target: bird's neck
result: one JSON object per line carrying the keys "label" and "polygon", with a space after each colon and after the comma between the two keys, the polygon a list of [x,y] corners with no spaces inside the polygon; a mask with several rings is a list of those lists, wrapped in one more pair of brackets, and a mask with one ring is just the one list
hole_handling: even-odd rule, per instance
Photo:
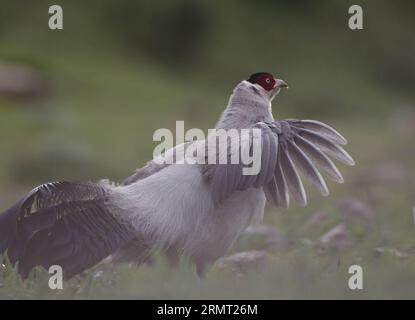
{"label": "bird's neck", "polygon": [[240,129],[247,128],[260,121],[268,121],[266,122],[274,121],[271,108],[271,103],[263,98],[252,94],[244,94],[244,92],[239,92],[235,90],[234,94],[231,96],[227,107],[223,113],[216,126],[217,129],[223,129],[227,130],[232,129]]}

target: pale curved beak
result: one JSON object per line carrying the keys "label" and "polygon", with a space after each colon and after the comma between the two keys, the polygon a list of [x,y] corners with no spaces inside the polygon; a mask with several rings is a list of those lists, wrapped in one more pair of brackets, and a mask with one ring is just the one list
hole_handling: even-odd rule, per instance
{"label": "pale curved beak", "polygon": [[284,81],[280,79],[275,79],[275,84],[274,88],[289,88],[287,83]]}

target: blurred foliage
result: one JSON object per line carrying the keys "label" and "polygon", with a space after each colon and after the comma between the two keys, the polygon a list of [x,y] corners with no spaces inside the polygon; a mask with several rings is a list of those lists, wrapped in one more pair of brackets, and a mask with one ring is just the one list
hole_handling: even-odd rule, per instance
{"label": "blurred foliage", "polygon": [[103,5],[103,15],[106,21],[112,21],[112,25],[118,30],[117,36],[125,41],[124,45],[128,48],[142,50],[148,55],[155,59],[159,63],[166,67],[186,67],[189,61],[191,63],[203,48],[206,41],[207,32],[211,29],[210,12],[210,8],[198,2],[190,1],[172,1],[160,0],[149,3],[129,0],[120,5],[118,2],[108,1]]}
{"label": "blurred foliage", "polygon": [[[64,31],[50,31],[47,26],[49,1],[0,0],[0,64],[15,64],[32,69],[48,83],[48,95],[35,99],[0,98],[0,210],[5,209],[35,185],[59,179],[92,180],[107,178],[119,181],[150,159],[155,144],[152,140],[153,131],[162,127],[174,129],[176,120],[185,120],[186,127],[212,128],[220,115],[235,84],[257,71],[269,71],[288,82],[291,87],[274,101],[275,118],[312,118],[327,121],[343,132],[350,142],[348,149],[357,162],[357,167],[344,170],[345,184],[340,186],[330,185],[332,196],[322,199],[311,192],[310,207],[300,208],[294,205],[288,212],[278,212],[270,207],[265,216],[266,222],[281,231],[292,245],[286,250],[270,250],[270,261],[263,272],[245,275],[215,267],[201,283],[195,279],[186,262],[177,270],[170,270],[161,256],[152,267],[100,267],[105,271],[100,277],[91,271],[69,283],[64,292],[52,292],[46,288],[45,272],[38,270],[23,284],[10,267],[0,273],[0,298],[95,298],[100,297],[127,298],[348,298],[411,297],[415,286],[413,221],[410,208],[415,205],[415,151],[412,140],[414,134],[415,58],[415,1],[361,0],[364,11],[364,31],[353,31],[348,28],[348,7],[356,1],[307,0],[301,1],[248,0],[212,1],[163,0],[147,1],[124,0],[56,1],[64,8]],[[317,245],[320,236],[342,222],[337,204],[344,198],[354,198],[367,204],[375,213],[373,224],[368,229],[353,225],[347,226],[354,244],[346,250],[322,252]],[[347,289],[347,266],[358,263],[365,269],[365,291],[356,293]],[[325,211],[328,217],[310,231],[302,227],[314,213]],[[375,251],[379,247],[393,248],[408,254],[408,258],[400,258],[386,250]]]}

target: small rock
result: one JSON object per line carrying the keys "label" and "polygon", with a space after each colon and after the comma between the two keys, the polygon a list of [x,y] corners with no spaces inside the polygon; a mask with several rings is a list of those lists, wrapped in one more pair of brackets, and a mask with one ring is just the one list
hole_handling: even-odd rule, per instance
{"label": "small rock", "polygon": [[401,164],[396,162],[391,161],[389,162],[385,162],[381,163],[376,166],[375,165],[374,171],[373,173],[375,177],[385,183],[400,183],[404,181],[405,181],[408,176],[408,175],[406,171]]}
{"label": "small rock", "polygon": [[302,239],[301,238],[300,242],[303,246],[307,247],[311,247],[315,245],[314,244],[313,240],[306,238]]}
{"label": "small rock", "polygon": [[327,212],[319,211],[311,215],[302,226],[303,229],[306,230],[312,229],[321,225],[324,220],[328,217],[328,213]]}
{"label": "small rock", "polygon": [[103,271],[101,269],[100,271],[96,271],[93,275],[93,276],[95,279],[101,277],[103,275]]}
{"label": "small rock", "polygon": [[49,87],[45,79],[38,74],[35,70],[26,66],[9,64],[0,64],[0,96],[12,98],[38,98],[47,95],[49,91]]}
{"label": "small rock", "polygon": [[354,198],[351,198],[341,201],[338,205],[339,210],[344,221],[348,223],[353,222],[363,222],[366,224],[372,224],[374,217],[374,213],[372,209],[365,203],[358,199]]}
{"label": "small rock", "polygon": [[397,132],[404,136],[415,133],[415,108],[410,106],[407,106],[398,111],[394,119],[393,118],[395,128]]}
{"label": "small rock", "polygon": [[264,268],[266,264],[268,259],[267,252],[262,250],[252,250],[248,251],[236,253],[228,257],[222,258],[219,260],[218,264],[220,267],[224,267],[228,266],[235,267],[242,271],[246,271],[254,269],[255,270]]}
{"label": "small rock", "polygon": [[339,224],[331,229],[320,237],[318,243],[320,248],[325,249],[330,249],[330,248],[339,250],[344,249],[352,245],[353,241],[345,225],[343,224]]}
{"label": "small rock", "polygon": [[390,255],[394,257],[401,258],[409,258],[411,255],[405,252],[403,252],[395,248],[389,248],[379,247],[375,249],[375,253],[376,252],[380,254],[386,254]]}
{"label": "small rock", "polygon": [[262,224],[257,225],[249,226],[241,235],[238,241],[238,247],[244,250],[251,248],[268,248],[274,246],[284,247],[288,242],[285,236],[280,233],[274,226],[270,225]]}

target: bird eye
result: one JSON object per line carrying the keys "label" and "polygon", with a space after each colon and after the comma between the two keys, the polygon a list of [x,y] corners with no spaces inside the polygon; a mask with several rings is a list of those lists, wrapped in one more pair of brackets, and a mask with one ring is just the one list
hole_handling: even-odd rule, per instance
{"label": "bird eye", "polygon": [[264,81],[266,81],[266,83],[270,83],[270,79],[268,78]]}

